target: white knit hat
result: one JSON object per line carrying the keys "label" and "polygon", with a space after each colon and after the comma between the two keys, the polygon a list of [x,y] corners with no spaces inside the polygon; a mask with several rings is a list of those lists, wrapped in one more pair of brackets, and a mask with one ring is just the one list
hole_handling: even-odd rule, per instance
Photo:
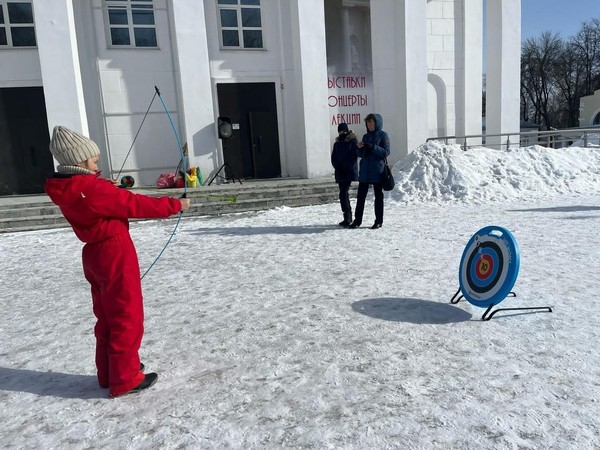
{"label": "white knit hat", "polygon": [[69,166],[75,166],[80,163],[99,155],[100,151],[96,143],[84,136],[62,126],[56,126],[53,131],[53,135],[49,147],[52,154],[60,165]]}

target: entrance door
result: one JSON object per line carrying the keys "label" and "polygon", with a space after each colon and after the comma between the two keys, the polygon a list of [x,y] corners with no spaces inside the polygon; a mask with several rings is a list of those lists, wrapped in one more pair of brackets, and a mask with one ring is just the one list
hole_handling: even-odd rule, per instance
{"label": "entrance door", "polygon": [[254,171],[254,178],[273,178],[281,175],[280,164],[278,134],[276,129],[274,134],[272,127],[277,124],[277,118],[275,113],[269,112],[261,112],[253,111],[249,113],[250,137],[252,148]]}
{"label": "entrance door", "polygon": [[0,88],[0,195],[44,193],[44,181],[53,169],[53,160],[49,150],[49,144],[50,140],[43,91],[42,87],[26,87],[22,88]]}
{"label": "entrance door", "polygon": [[226,83],[217,85],[219,116],[226,116],[231,117],[233,126],[233,134],[231,138],[223,141],[223,151],[225,160],[240,178],[273,178],[281,176],[280,154],[276,106],[275,83]]}

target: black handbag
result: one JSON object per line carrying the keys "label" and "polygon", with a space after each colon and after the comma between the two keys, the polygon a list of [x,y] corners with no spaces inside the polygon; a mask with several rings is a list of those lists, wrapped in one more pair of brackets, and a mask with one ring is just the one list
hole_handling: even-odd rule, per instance
{"label": "black handbag", "polygon": [[392,172],[387,162],[387,158],[386,157],[385,162],[384,169],[382,173],[382,187],[384,191],[390,191],[394,189],[396,183],[392,174]]}

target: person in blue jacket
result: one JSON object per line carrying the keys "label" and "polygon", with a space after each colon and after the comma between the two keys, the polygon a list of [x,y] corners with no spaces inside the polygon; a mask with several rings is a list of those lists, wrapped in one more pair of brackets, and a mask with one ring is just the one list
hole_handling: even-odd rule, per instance
{"label": "person in blue jacket", "polygon": [[349,227],[352,221],[352,210],[349,195],[349,189],[352,182],[358,180],[357,149],[358,142],[355,134],[348,127],[347,123],[340,123],[338,126],[338,135],[333,146],[333,150],[331,156],[331,163],[335,170],[335,180],[339,187],[339,198],[341,207],[343,214],[343,221],[338,224],[345,228]]}
{"label": "person in blue jacket", "polygon": [[358,179],[359,183],[357,194],[357,201],[355,209],[355,218],[348,228],[358,228],[362,223],[365,200],[369,189],[369,185],[373,185],[375,197],[374,209],[375,211],[375,221],[371,229],[377,229],[382,227],[384,211],[384,199],[382,183],[382,175],[384,168],[384,162],[390,153],[390,143],[388,134],[382,130],[383,126],[383,117],[379,114],[372,113],[366,116],[365,121],[367,129],[367,133],[363,136],[362,141],[357,144],[358,151],[358,155],[361,159]]}

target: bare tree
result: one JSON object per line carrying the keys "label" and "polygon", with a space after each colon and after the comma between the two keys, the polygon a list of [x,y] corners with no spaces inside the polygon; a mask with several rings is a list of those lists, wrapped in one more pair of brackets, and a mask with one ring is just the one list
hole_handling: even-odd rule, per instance
{"label": "bare tree", "polygon": [[600,88],[600,19],[592,19],[591,21],[583,23],[581,29],[570,41],[572,45],[572,50],[580,60],[584,67],[583,88],[583,95],[588,95],[593,94],[594,90]]}
{"label": "bare tree", "polygon": [[572,40],[562,46],[562,50],[552,73],[557,87],[557,116],[554,120],[556,128],[562,128],[575,127],[579,126],[579,105],[581,96],[585,95],[585,89],[586,65],[579,56],[576,46]]}
{"label": "bare tree", "polygon": [[482,117],[486,117],[486,111],[487,91],[487,75],[484,73],[482,77]]}
{"label": "bare tree", "polygon": [[579,106],[581,97],[592,94],[600,88],[600,19],[593,19],[588,22],[583,22],[581,29],[577,34],[566,41],[562,40],[557,33],[545,32],[538,38],[531,38],[525,41],[522,46],[521,73],[521,109],[523,118],[541,124],[545,129],[575,127],[579,126]]}
{"label": "bare tree", "polygon": [[[523,43],[521,61],[521,83],[523,107],[527,106],[533,110],[533,120],[544,125],[547,130],[554,126],[553,108],[555,100],[556,85],[552,72],[560,60],[563,44],[558,33],[544,32],[539,38],[529,38]],[[528,110],[523,112],[529,114]]]}

